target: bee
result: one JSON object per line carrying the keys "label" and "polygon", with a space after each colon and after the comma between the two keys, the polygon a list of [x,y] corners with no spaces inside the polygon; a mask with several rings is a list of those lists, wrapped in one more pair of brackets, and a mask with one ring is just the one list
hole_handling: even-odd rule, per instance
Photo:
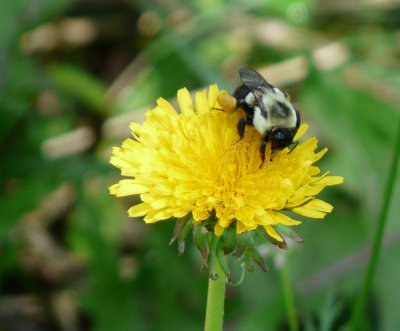
{"label": "bee", "polygon": [[292,105],[288,94],[275,87],[269,83],[256,71],[246,68],[239,68],[239,74],[243,84],[236,88],[232,96],[224,96],[228,97],[220,100],[220,104],[243,109],[245,116],[238,121],[237,128],[241,140],[244,136],[246,125],[252,125],[262,136],[260,151],[262,162],[264,162],[267,143],[271,142],[271,149],[281,149],[292,144],[295,135],[300,125],[300,114]]}

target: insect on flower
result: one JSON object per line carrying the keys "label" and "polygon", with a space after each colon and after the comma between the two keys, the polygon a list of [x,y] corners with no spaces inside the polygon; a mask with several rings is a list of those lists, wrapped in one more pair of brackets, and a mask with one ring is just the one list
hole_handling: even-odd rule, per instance
{"label": "insect on flower", "polygon": [[230,108],[240,108],[245,112],[245,116],[240,119],[237,125],[238,134],[242,140],[244,136],[246,125],[252,125],[262,136],[260,148],[261,159],[264,163],[267,143],[271,142],[271,149],[281,149],[292,144],[294,137],[298,130],[300,125],[300,114],[294,108],[290,101],[289,95],[269,83],[256,71],[246,68],[239,68],[239,74],[243,83],[234,91],[233,96],[226,95],[219,98],[219,102],[224,106]]}
{"label": "insect on flower", "polygon": [[[237,131],[238,123],[242,123],[243,111],[236,111],[236,106],[231,110],[219,101],[229,95],[224,91],[220,91],[216,85],[211,85],[209,89],[197,92],[193,100],[187,89],[180,89],[177,94],[179,112],[166,99],[159,98],[154,108],[147,111],[145,121],[141,123],[131,123],[132,137],[125,140],[120,147],[114,147],[110,162],[121,170],[121,174],[126,177],[110,187],[110,192],[118,197],[134,195],[140,195],[140,202],[129,208],[128,213],[130,217],[142,217],[147,224],[173,218],[181,219],[188,216],[193,226],[209,224],[209,220],[213,218],[212,229],[216,236],[220,236],[232,226],[237,234],[253,231],[260,228],[281,244],[284,240],[274,228],[278,225],[294,227],[302,222],[292,218],[296,214],[312,218],[322,218],[333,209],[331,205],[315,197],[326,187],[342,183],[344,178],[326,173],[321,174],[317,163],[327,151],[326,147],[317,151],[318,138],[312,137],[302,140],[291,153],[284,148],[276,150],[271,161],[260,165],[259,140],[253,138],[258,135],[255,124],[251,126],[241,141]],[[299,140],[307,130],[307,125],[302,124],[298,130],[294,124],[293,132],[298,131],[293,140]],[[253,117],[260,111],[258,105],[254,102]],[[268,159],[271,154],[270,142],[265,155]],[[252,117],[249,109],[245,117]],[[282,131],[282,126],[274,131]],[[229,96],[236,102],[235,97]]]}

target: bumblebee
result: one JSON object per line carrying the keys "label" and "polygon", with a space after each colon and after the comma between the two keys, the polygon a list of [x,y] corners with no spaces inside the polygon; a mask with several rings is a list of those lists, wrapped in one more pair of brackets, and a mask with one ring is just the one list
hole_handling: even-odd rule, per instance
{"label": "bumblebee", "polygon": [[275,87],[269,83],[256,71],[246,68],[239,68],[239,74],[243,84],[236,89],[233,94],[234,101],[225,100],[221,100],[223,104],[229,103],[229,107],[235,106],[244,110],[245,116],[237,123],[237,128],[240,138],[244,138],[245,128],[248,125],[253,126],[262,136],[260,151],[262,162],[264,162],[267,143],[271,142],[272,150],[286,147],[293,143],[293,139],[300,125],[300,114],[292,105],[288,94]]}

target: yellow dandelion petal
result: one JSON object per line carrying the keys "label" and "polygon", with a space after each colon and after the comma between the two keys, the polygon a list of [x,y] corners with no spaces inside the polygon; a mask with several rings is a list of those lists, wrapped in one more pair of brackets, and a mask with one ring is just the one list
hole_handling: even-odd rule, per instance
{"label": "yellow dandelion petal", "polygon": [[201,115],[207,112],[209,112],[209,107],[208,103],[206,90],[203,90],[199,92],[196,92],[195,103],[196,112]]}
{"label": "yellow dandelion petal", "polygon": [[283,239],[274,228],[273,226],[269,225],[265,226],[264,227],[264,228],[268,235],[273,238],[279,242],[283,242]]}
{"label": "yellow dandelion petal", "polygon": [[156,222],[160,220],[164,220],[172,217],[171,213],[169,212],[165,209],[160,209],[162,210],[152,210],[145,215],[144,220],[147,223],[152,223]]}
{"label": "yellow dandelion petal", "polygon": [[109,189],[110,193],[119,197],[131,195],[141,194],[148,191],[148,187],[144,185],[137,184],[134,180],[130,179],[124,179],[119,182],[119,183],[112,185]]}
{"label": "yellow dandelion petal", "polygon": [[186,88],[183,88],[177,91],[177,98],[182,114],[186,115],[190,115],[194,114],[194,108],[192,100],[190,93]]}
{"label": "yellow dandelion petal", "polygon": [[237,222],[236,230],[238,234],[248,231],[254,231],[257,226],[258,225],[249,226],[246,224],[240,221]]}
{"label": "yellow dandelion petal", "polygon": [[311,218],[320,219],[324,218],[326,215],[326,213],[312,209],[307,208],[303,207],[296,207],[292,209],[292,211],[300,215]]}
{"label": "yellow dandelion petal", "polygon": [[196,223],[200,223],[200,222],[205,220],[210,216],[209,211],[205,210],[203,210],[195,208],[192,212],[194,221]]}
{"label": "yellow dandelion petal", "polygon": [[166,100],[163,98],[158,98],[157,100],[157,104],[159,107],[159,111],[165,113],[165,115],[168,115],[173,117],[176,115],[176,111],[172,105]]}
{"label": "yellow dandelion petal", "polygon": [[217,103],[217,98],[220,93],[217,85],[216,84],[209,86],[208,97],[208,106],[209,108],[214,107]]}
{"label": "yellow dandelion petal", "polygon": [[[216,224],[214,230],[215,235],[220,236],[223,234],[224,230],[225,229],[218,224]],[[240,233],[239,230],[238,233]]]}
{"label": "yellow dandelion petal", "polygon": [[[260,134],[250,126],[246,127],[246,133],[243,139],[239,139],[237,124],[244,112],[235,109],[231,112],[222,111],[218,102],[219,96],[228,94],[219,91],[215,84],[208,89],[197,93],[193,102],[188,89],[179,89],[177,97],[181,112],[176,111],[169,102],[161,98],[157,99],[157,106],[146,113],[146,118],[143,124],[132,123],[133,139],[126,139],[120,148],[114,148],[110,162],[121,170],[121,174],[127,178],[110,187],[110,192],[116,196],[139,195],[142,202],[128,210],[129,217],[142,217],[148,223],[191,215],[196,225],[215,217],[214,233],[220,237],[228,227],[235,226],[238,233],[264,228],[270,236],[279,241],[283,240],[273,227],[274,225],[295,226],[301,223],[283,213],[289,211],[312,218],[322,218],[332,211],[332,205],[315,198],[325,187],[342,183],[344,178],[337,176],[329,176],[327,172],[320,176],[320,168],[314,164],[326,153],[326,148],[316,152],[318,140],[314,137],[306,139],[290,152],[288,148],[281,150],[271,150],[271,144],[267,145],[265,162],[262,164],[259,150],[261,138]],[[302,125],[298,131],[296,139],[300,138],[307,129],[308,125]]]}
{"label": "yellow dandelion petal", "polygon": [[318,183],[320,185],[304,185],[298,189],[292,197],[287,201],[285,205],[285,209],[288,209],[302,205],[312,199],[311,197],[312,197],[320,193],[326,186],[327,185],[322,184],[322,185]]}
{"label": "yellow dandelion petal", "polygon": [[[318,167],[314,166],[310,166],[308,170],[308,174],[311,176],[314,176],[319,174],[320,173],[320,169]],[[313,178],[314,181],[316,181],[316,178]]]}
{"label": "yellow dandelion petal", "polygon": [[330,213],[333,209],[333,206],[319,199],[313,199],[300,207],[295,207],[291,209],[294,212],[301,215],[312,218],[324,218],[326,214],[326,213]]}
{"label": "yellow dandelion petal", "polygon": [[316,154],[315,155],[313,159],[313,162],[317,162],[319,160],[324,156],[322,155],[325,155],[328,150],[329,149],[325,148],[323,149]]}
{"label": "yellow dandelion petal", "polygon": [[[141,130],[141,125],[135,122],[131,122],[129,126],[130,129],[134,137],[136,138],[137,136],[136,132]],[[147,110],[147,112],[149,111],[151,110]]]}
{"label": "yellow dandelion petal", "polygon": [[132,207],[128,210],[128,215],[131,217],[138,217],[143,216],[150,212],[152,210],[151,206],[146,203],[141,203]]}
{"label": "yellow dandelion petal", "polygon": [[[307,197],[314,196],[320,193],[326,186],[326,184],[322,183],[322,184],[318,182],[318,185],[305,185],[299,189],[303,196]],[[300,195],[299,193],[298,195]]]}
{"label": "yellow dandelion petal", "polygon": [[307,124],[301,124],[293,140],[296,141],[297,141],[305,134],[309,127]]}
{"label": "yellow dandelion petal", "polygon": [[[310,138],[309,138],[305,141],[297,146],[295,150],[297,152],[300,154],[299,152],[304,152],[308,151],[312,152],[316,149],[317,145],[317,141],[316,137],[312,137]],[[313,155],[315,155],[314,152]],[[311,162],[311,159],[310,160]]]}
{"label": "yellow dandelion petal", "polygon": [[327,176],[323,178],[317,182],[320,186],[321,184],[324,185],[329,186],[341,184],[344,182],[344,178],[340,176]]}
{"label": "yellow dandelion petal", "polygon": [[296,220],[294,220],[290,217],[286,215],[279,212],[271,211],[268,212],[273,220],[273,223],[271,224],[280,224],[288,226],[293,226],[301,224],[301,222]]}

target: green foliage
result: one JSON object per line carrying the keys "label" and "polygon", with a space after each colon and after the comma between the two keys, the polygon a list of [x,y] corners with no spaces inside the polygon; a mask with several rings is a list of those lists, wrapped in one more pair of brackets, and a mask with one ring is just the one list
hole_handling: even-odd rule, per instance
{"label": "green foliage", "polygon": [[[104,183],[88,177],[86,182],[80,183],[78,203],[74,217],[78,221],[74,223],[69,234],[71,245],[77,254],[85,256],[89,262],[86,277],[87,285],[87,291],[79,293],[84,309],[90,312],[93,320],[95,330],[101,330],[120,331],[129,329],[133,325],[137,325],[138,315],[138,298],[134,295],[134,282],[122,279],[118,273],[118,242],[116,236],[121,227],[115,216],[119,214],[117,209],[108,196]],[[104,205],[109,205],[106,211]]]}
{"label": "green foliage", "polygon": [[67,97],[71,97],[88,107],[88,109],[102,113],[107,111],[106,104],[106,90],[97,78],[91,76],[85,71],[82,68],[70,65],[62,64],[64,65],[57,65],[50,68],[49,73],[57,89],[65,93]]}
{"label": "green foliage", "polygon": [[[291,80],[295,70],[290,69],[271,79],[287,79],[287,89],[312,133],[319,137],[321,148],[328,145],[329,151],[321,166],[345,177],[345,184],[324,194],[324,198],[336,207],[325,221],[307,221],[297,229],[305,242],[301,244],[289,240],[290,265],[294,304],[301,329],[326,331],[344,328],[350,318],[368,259],[365,249],[373,238],[387,180],[392,180],[398,189],[399,178],[388,178],[399,118],[398,108],[400,84],[398,34],[395,24],[399,8],[375,5],[334,10],[314,1],[201,1],[179,2],[131,1],[111,2],[33,1],[19,0],[0,3],[0,291],[0,303],[11,307],[9,299],[29,298],[33,303],[19,301],[17,313],[8,315],[0,308],[0,330],[34,329],[121,331],[132,330],[202,330],[205,309],[207,272],[200,272],[201,259],[193,243],[188,242],[184,256],[179,257],[176,245],[168,246],[173,230],[173,221],[144,226],[141,220],[126,219],[126,209],[135,202],[128,198],[120,201],[108,195],[108,186],[121,178],[108,162],[112,147],[124,139],[115,123],[121,115],[140,116],[143,107],[153,107],[158,96],[173,99],[178,88],[198,89],[215,82],[230,92],[238,82],[237,67],[248,64],[257,68],[303,56],[309,69],[303,78]],[[269,245],[261,248],[270,271],[248,273],[240,286],[227,288],[225,326],[231,330],[289,330],[281,282],[279,253]],[[400,322],[395,282],[400,276],[397,214],[399,189],[392,198],[383,250],[365,312],[366,329],[395,331]],[[325,41],[340,42],[350,56],[339,65],[327,71],[317,67],[310,55],[312,49]],[[64,304],[61,315],[55,297],[68,292],[73,299]],[[263,24],[277,21],[288,30],[264,30]],[[58,152],[73,151],[57,157],[46,152],[49,142]],[[57,192],[67,185],[69,193],[57,199]],[[88,136],[73,136],[82,127],[90,132]],[[51,35],[39,35],[42,27],[51,27]],[[33,308],[39,315],[25,313]],[[57,140],[65,134],[70,140]]]}

